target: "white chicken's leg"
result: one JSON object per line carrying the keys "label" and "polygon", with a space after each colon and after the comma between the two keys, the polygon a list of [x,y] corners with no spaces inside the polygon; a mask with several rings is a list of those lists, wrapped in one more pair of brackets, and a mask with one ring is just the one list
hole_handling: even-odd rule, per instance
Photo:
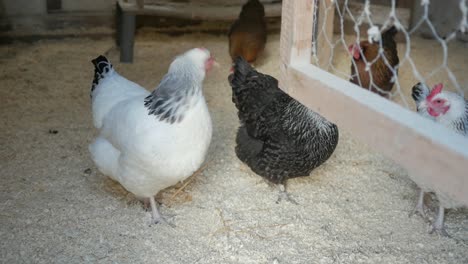
{"label": "white chicken's leg", "polygon": [[296,205],[298,205],[298,203],[293,199],[290,196],[287,192],[286,190],[286,186],[283,184],[278,184],[279,191],[279,195],[278,199],[276,203],[278,203],[282,201],[282,200],[286,200]]}
{"label": "white chicken's leg", "polygon": [[441,205],[439,205],[439,207],[437,217],[434,221],[432,225],[431,230],[429,233],[431,234],[435,232],[443,236],[450,237],[448,233],[446,232],[444,222],[445,208]]}
{"label": "white chicken's leg", "polygon": [[152,224],[157,224],[161,222],[162,221],[164,221],[160,214],[156,205],[156,204],[154,196],[151,196],[149,199],[151,207],[152,213]]}
{"label": "white chicken's leg", "polygon": [[156,202],[154,196],[151,196],[149,199],[151,207],[152,219],[151,225],[152,224],[165,223],[172,227],[176,227],[174,225],[168,222],[161,216],[157,207]]}
{"label": "white chicken's leg", "polygon": [[414,209],[410,212],[409,217],[413,216],[414,214],[418,213],[425,219],[426,219],[424,201],[425,192],[421,189],[419,191],[419,196],[418,201]]}

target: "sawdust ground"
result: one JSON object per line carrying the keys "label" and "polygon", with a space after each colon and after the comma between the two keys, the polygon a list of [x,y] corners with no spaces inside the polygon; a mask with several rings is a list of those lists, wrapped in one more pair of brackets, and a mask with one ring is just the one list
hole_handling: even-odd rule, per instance
{"label": "sawdust ground", "polygon": [[[60,41],[41,41],[31,44],[18,43],[0,47],[0,171],[1,175],[0,196],[0,258],[2,263],[81,263],[85,262],[112,263],[404,263],[468,263],[468,222],[466,209],[447,213],[448,231],[455,237],[451,239],[428,234],[428,224],[420,217],[407,217],[416,199],[416,187],[407,177],[405,170],[353,140],[345,131],[341,131],[339,146],[330,160],[307,177],[289,181],[289,191],[299,205],[283,202],[276,205],[277,191],[241,163],[234,154],[234,138],[238,122],[227,79],[229,64],[226,37],[196,34],[177,37],[162,36],[142,30],[137,37],[134,64],[120,64],[113,40],[68,39]],[[152,90],[158,83],[174,56],[192,47],[206,46],[214,53],[221,65],[210,74],[205,82],[205,92],[214,124],[214,133],[206,169],[192,180],[181,193],[171,200],[176,188],[170,188],[160,193],[161,211],[177,226],[173,228],[166,225],[148,226],[150,216],[133,196],[97,171],[86,149],[96,132],[91,123],[89,93],[93,72],[90,60],[101,53],[106,53],[121,74]],[[279,35],[269,37],[266,56],[258,70],[275,76],[279,75],[278,64]],[[454,43],[450,54],[456,62],[453,66],[462,84],[467,88],[467,49],[460,43]],[[418,64],[429,69],[433,60],[433,41],[419,39],[411,55]],[[415,80],[404,71],[400,71],[403,87],[411,87]],[[337,54],[338,65],[344,72],[349,70],[349,59]],[[432,210],[437,205],[429,200]]]}

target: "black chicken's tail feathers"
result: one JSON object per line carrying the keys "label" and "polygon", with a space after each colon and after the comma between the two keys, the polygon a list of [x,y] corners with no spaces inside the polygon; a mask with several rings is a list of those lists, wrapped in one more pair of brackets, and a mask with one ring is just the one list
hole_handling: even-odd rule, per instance
{"label": "black chicken's tail feathers", "polygon": [[393,25],[393,26],[389,28],[386,30],[385,31],[383,34],[384,35],[389,36],[393,38],[398,32],[397,28]]}
{"label": "black chicken's tail feathers", "polygon": [[113,69],[113,67],[109,60],[108,60],[105,56],[101,55],[96,58],[92,60],[92,62],[95,67],[94,78],[92,83],[91,92],[91,94],[99,83],[100,80],[105,77],[107,73],[111,72]]}
{"label": "black chicken's tail feathers", "polygon": [[397,46],[395,40],[395,36],[398,32],[397,28],[394,26],[393,26],[389,28],[382,33],[382,40],[383,46],[391,49],[396,51]]}
{"label": "black chicken's tail feathers", "polygon": [[420,82],[413,86],[412,91],[412,97],[416,103],[417,104],[422,101],[427,97],[429,93],[429,89],[423,84]]}

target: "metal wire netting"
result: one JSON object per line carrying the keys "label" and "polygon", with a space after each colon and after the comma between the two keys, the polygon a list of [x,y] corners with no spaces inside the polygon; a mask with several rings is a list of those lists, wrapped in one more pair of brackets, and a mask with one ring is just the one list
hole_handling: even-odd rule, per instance
{"label": "metal wire netting", "polygon": [[[397,0],[388,1],[387,5],[381,5],[370,0],[362,1],[340,0],[315,0],[321,11],[314,13],[315,18],[313,28],[314,40],[312,44],[312,63],[333,73],[341,78],[348,79],[352,78],[350,69],[352,64],[356,66],[348,47],[364,39],[379,45],[379,55],[370,61],[363,57],[366,64],[365,71],[369,71],[371,86],[376,90],[388,94],[388,98],[408,108],[412,108],[413,103],[410,95],[412,86],[418,82],[422,82],[431,87],[437,83],[443,83],[446,88],[464,95],[467,91],[468,83],[468,44],[462,40],[468,30],[467,12],[468,14],[467,0],[455,0],[449,1],[443,6],[448,10],[436,10],[446,16],[434,16],[434,9],[439,7],[431,6],[431,0],[417,0],[413,6],[403,8],[398,6]],[[382,32],[394,25],[398,31],[396,38],[399,63],[393,67],[384,53],[381,36]],[[377,85],[372,78],[372,65],[381,59],[392,74],[393,89],[387,92]],[[324,43],[330,48],[331,52],[329,57],[318,59]],[[449,19],[453,21],[449,30],[442,31],[439,25]],[[334,32],[331,38],[327,33],[327,29],[332,25],[327,25],[326,21],[333,21]],[[327,19],[328,16],[334,16],[333,20]],[[325,22],[319,25],[319,20]],[[318,42],[321,37],[324,41]],[[317,19],[322,16],[322,20]]]}

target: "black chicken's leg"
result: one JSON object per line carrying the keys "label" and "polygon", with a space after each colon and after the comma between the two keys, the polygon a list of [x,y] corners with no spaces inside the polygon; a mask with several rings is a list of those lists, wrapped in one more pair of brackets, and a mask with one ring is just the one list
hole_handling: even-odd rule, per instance
{"label": "black chicken's leg", "polygon": [[278,184],[279,194],[278,198],[276,202],[277,204],[283,200],[289,201],[291,203],[298,205],[298,204],[289,194],[286,189],[286,185],[284,184]]}

